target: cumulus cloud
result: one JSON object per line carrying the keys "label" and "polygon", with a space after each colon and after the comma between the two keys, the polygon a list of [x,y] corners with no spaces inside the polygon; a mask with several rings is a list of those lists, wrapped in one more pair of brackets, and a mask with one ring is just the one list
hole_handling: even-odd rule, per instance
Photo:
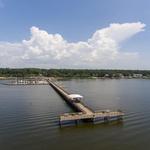
{"label": "cumulus cloud", "polygon": [[62,68],[102,68],[106,67],[109,68],[113,67],[114,68],[128,66],[125,62],[126,62],[138,59],[138,53],[130,53],[132,52],[125,53],[121,48],[121,43],[126,40],[130,38],[136,34],[144,30],[145,24],[139,22],[134,23],[128,23],[120,24],[118,23],[110,24],[110,26],[102,29],[97,30],[87,41],[81,41],[74,43],[69,42],[63,38],[61,34],[50,34],[45,31],[40,29],[37,27],[31,27],[30,32],[31,30],[31,36],[28,40],[24,40],[20,43],[16,43],[0,42],[0,59],[1,67],[44,67],[49,68],[53,67]]}

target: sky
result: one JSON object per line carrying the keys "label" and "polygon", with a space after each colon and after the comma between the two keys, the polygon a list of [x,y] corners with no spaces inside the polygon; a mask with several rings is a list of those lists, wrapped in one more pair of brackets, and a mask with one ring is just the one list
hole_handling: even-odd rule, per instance
{"label": "sky", "polygon": [[0,0],[0,68],[10,67],[11,68],[25,68],[29,67],[46,68],[71,68],[78,69],[76,68],[97,69],[143,69],[150,70],[150,52],[149,48],[150,32],[150,10],[149,8],[150,4],[149,0],[96,0]]}

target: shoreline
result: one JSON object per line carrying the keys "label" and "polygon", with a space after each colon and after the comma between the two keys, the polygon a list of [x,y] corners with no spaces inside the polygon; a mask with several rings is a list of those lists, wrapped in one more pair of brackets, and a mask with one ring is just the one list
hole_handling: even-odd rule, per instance
{"label": "shoreline", "polygon": [[[34,77],[30,76],[32,77],[18,77],[19,79],[24,80],[28,80],[32,79],[39,80],[40,79],[45,80],[51,78],[55,79],[56,80],[62,80],[77,79],[105,79],[103,80],[107,79],[111,79],[109,80],[114,79],[150,79],[150,77]],[[15,77],[0,77],[0,80],[17,80],[17,78]]]}

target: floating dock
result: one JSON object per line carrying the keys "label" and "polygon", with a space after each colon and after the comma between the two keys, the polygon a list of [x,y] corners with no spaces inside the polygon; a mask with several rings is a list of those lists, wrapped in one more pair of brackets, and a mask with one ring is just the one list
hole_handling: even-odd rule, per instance
{"label": "floating dock", "polygon": [[76,110],[76,112],[74,113],[67,113],[60,115],[59,121],[60,125],[60,126],[75,122],[77,124],[78,122],[83,121],[93,122],[95,124],[109,121],[118,120],[122,119],[122,118],[124,114],[123,112],[119,110],[117,111],[104,110],[100,111],[96,111],[96,112],[91,109],[82,102],[82,96],[78,94],[71,94],[66,91],[66,90],[59,86],[51,80],[49,78],[47,81],[52,88],[69,104],[72,108]]}

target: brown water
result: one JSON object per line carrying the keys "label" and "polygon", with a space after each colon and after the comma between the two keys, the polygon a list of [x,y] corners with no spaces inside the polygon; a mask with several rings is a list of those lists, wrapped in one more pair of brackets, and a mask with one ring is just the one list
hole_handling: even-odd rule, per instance
{"label": "brown water", "polygon": [[150,145],[149,141],[150,137],[150,80],[134,80],[130,79],[126,80],[88,80],[83,79],[79,80],[62,81],[62,82],[66,89],[74,93],[78,93],[84,96],[85,98],[84,102],[90,107],[95,110],[104,109],[121,109],[126,113],[123,122],[114,122],[107,124],[94,125],[90,124],[86,124],[64,128],[59,128],[58,121],[59,114],[72,111],[69,107],[50,86],[12,86],[0,85],[0,150],[66,150],[79,150],[83,149],[90,150],[134,150],[132,149],[140,150],[144,148],[149,149]]}

